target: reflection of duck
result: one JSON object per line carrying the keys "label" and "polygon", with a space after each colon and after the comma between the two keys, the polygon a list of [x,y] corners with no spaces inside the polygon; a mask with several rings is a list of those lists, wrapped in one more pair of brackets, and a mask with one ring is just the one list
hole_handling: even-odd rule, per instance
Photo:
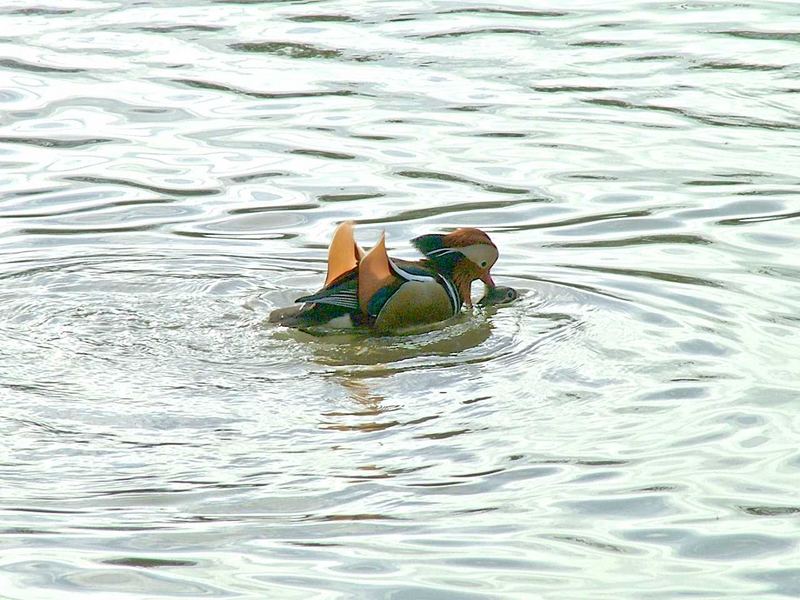
{"label": "reflection of duck", "polygon": [[329,249],[327,277],[323,288],[317,292],[297,299],[303,306],[279,309],[270,314],[270,321],[292,327],[309,327],[321,325],[336,327],[368,326],[380,332],[441,321],[456,315],[464,304],[471,307],[470,288],[473,281],[480,279],[491,289],[496,288],[489,272],[498,258],[498,250],[487,234],[477,228],[460,228],[449,234],[428,234],[413,239],[411,243],[427,257],[417,262],[390,258],[386,252],[385,233],[374,247],[366,254],[354,240],[352,223],[346,221],[337,228]]}

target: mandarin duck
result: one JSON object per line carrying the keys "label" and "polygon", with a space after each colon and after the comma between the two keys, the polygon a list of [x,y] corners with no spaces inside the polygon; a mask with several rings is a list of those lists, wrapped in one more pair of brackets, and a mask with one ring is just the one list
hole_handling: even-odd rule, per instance
{"label": "mandarin duck", "polygon": [[489,272],[498,258],[498,250],[487,234],[477,228],[460,228],[448,234],[426,234],[413,239],[412,244],[426,257],[418,261],[412,261],[390,258],[387,253],[384,233],[377,244],[367,253],[354,240],[352,222],[343,222],[336,230],[329,248],[327,273],[324,287],[315,293],[298,298],[302,306],[279,309],[270,313],[270,322],[297,328],[320,326],[339,328],[366,326],[381,333],[445,320],[459,313],[463,305],[472,306],[470,295],[472,282],[480,278],[490,290],[496,288]]}
{"label": "mandarin duck", "polygon": [[491,287],[487,286],[484,295],[477,303],[478,306],[484,307],[508,304],[516,300],[520,296],[516,289],[506,286],[501,286]]}

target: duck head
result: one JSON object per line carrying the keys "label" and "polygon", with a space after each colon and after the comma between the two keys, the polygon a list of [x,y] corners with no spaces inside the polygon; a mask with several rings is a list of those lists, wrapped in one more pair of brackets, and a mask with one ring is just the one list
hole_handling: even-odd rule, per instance
{"label": "duck head", "polygon": [[477,302],[478,306],[486,307],[511,303],[519,297],[519,293],[514,288],[505,286],[499,286],[492,288],[487,287],[484,296]]}
{"label": "duck head", "polygon": [[438,270],[453,281],[467,306],[471,306],[470,289],[472,282],[479,278],[490,288],[496,287],[489,272],[499,257],[497,248],[486,233],[476,228],[460,228],[448,234],[427,234],[413,239],[412,244],[429,259]]}

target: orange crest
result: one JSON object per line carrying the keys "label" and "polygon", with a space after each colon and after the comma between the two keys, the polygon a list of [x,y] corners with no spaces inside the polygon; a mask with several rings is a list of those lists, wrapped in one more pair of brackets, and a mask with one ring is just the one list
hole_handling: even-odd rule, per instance
{"label": "orange crest", "polygon": [[495,247],[495,245],[486,233],[479,229],[468,227],[463,227],[457,229],[451,233],[444,236],[443,240],[447,247],[455,248],[468,246],[478,244],[486,244]]}

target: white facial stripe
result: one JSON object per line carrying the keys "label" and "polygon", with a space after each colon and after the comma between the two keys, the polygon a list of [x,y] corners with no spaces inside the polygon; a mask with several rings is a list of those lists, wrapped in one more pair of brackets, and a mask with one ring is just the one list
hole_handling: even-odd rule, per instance
{"label": "white facial stripe", "polygon": [[459,251],[454,249],[446,248],[436,249],[431,251],[426,254],[429,256],[443,256],[449,254],[457,253]]}
{"label": "white facial stripe", "polygon": [[498,258],[498,253],[496,248],[487,244],[476,244],[458,248],[457,250],[466,256],[472,262],[480,268],[489,268],[494,265]]}

